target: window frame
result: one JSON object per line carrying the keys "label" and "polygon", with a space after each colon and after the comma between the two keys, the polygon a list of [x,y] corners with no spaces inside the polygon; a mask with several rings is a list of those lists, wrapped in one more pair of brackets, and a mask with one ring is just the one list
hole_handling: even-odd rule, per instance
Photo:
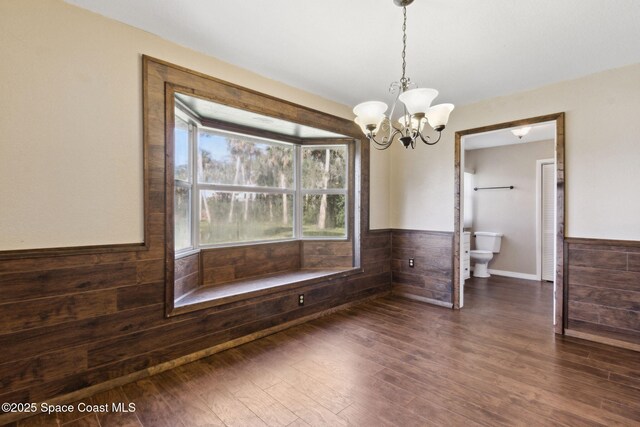
{"label": "window frame", "polygon": [[[178,250],[175,246],[175,212],[174,215],[174,249],[176,256],[184,256],[196,252],[199,247],[194,225],[194,208],[198,205],[195,197],[193,185],[196,174],[193,153],[194,140],[197,135],[194,129],[197,129],[197,121],[187,113],[175,107],[174,115],[186,123],[188,127],[188,181],[182,180],[175,177],[175,161],[174,164],[173,182],[174,186],[174,204],[175,202],[175,192],[177,187],[189,189],[190,198],[189,216],[190,240],[190,246]],[[173,146],[174,158],[176,142],[174,137]],[[174,119],[174,135],[177,120]]]}
{"label": "window frame", "polygon": [[[198,195],[198,208],[193,217],[196,222],[195,233],[198,239],[198,248],[204,249],[246,245],[264,243],[272,243],[276,242],[297,240],[296,229],[297,228],[295,209],[293,216],[292,232],[293,236],[291,238],[277,239],[269,239],[251,240],[239,242],[212,243],[204,244],[200,243],[200,229],[199,222],[201,205],[200,200],[200,191],[216,191],[250,193],[283,194],[288,194],[292,195],[293,207],[296,203],[296,189],[297,183],[296,179],[298,166],[296,161],[296,157],[298,148],[294,143],[283,141],[279,141],[272,138],[263,137],[226,130],[219,129],[209,126],[201,125],[196,133],[196,142],[200,129],[205,129],[217,132],[247,137],[254,139],[262,140],[268,143],[291,146],[294,150],[293,155],[294,160],[293,165],[293,183],[292,188],[286,189],[275,187],[245,186],[222,184],[199,183],[196,170],[195,179],[193,185]],[[195,156],[198,149],[197,142],[192,151]]]}
{"label": "window frame", "polygon": [[[298,195],[296,206],[299,220],[298,223],[298,235],[300,240],[325,240],[344,241],[349,239],[349,222],[350,200],[349,196],[350,188],[350,170],[349,168],[352,156],[349,144],[342,142],[317,144],[312,142],[299,145],[297,156],[298,164],[296,180],[297,184],[296,191]],[[341,189],[303,189],[302,182],[303,156],[302,152],[304,148],[324,149],[338,147],[344,147],[346,156],[345,161],[345,169],[344,173],[345,187]],[[343,236],[304,236],[303,227],[303,201],[305,194],[316,195],[344,195],[345,199],[344,219],[345,231]]]}
{"label": "window frame", "polygon": [[[349,222],[350,214],[352,208],[350,194],[353,185],[350,167],[354,153],[350,143],[344,139],[334,142],[324,139],[316,143],[310,140],[299,143],[277,139],[273,136],[258,136],[259,130],[251,134],[207,125],[180,103],[176,101],[173,114],[189,124],[189,156],[190,182],[174,179],[174,196],[176,187],[190,187],[191,199],[190,225],[191,231],[191,247],[176,250],[174,237],[174,258],[178,259],[207,249],[253,245],[258,244],[305,240],[314,241],[350,241],[350,226]],[[293,169],[294,169],[292,189],[284,189],[273,187],[249,186],[239,186],[224,184],[199,183],[198,176],[197,157],[199,133],[200,129],[204,129],[222,133],[233,134],[272,143],[292,146],[294,153]],[[291,194],[293,199],[293,237],[281,239],[266,239],[237,242],[215,243],[202,244],[200,240],[201,191],[224,191],[247,192],[277,194]],[[331,148],[337,146],[344,147],[346,156],[344,173],[345,187],[341,189],[313,189],[303,190],[302,185],[303,148]],[[345,231],[343,236],[303,236],[303,199],[305,194],[311,194],[344,195],[345,199],[344,219]],[[175,151],[175,139],[173,142]]]}

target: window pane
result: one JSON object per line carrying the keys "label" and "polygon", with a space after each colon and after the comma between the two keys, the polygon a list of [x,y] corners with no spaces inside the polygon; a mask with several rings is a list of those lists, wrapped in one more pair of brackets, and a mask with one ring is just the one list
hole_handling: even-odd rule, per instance
{"label": "window pane", "polygon": [[176,185],[174,192],[174,243],[175,251],[192,247],[191,240],[191,189],[186,187],[181,187]]}
{"label": "window pane", "polygon": [[190,181],[189,162],[189,125],[177,116],[175,117],[174,140],[174,178],[177,180]]}
{"label": "window pane", "polygon": [[310,195],[308,194],[303,196],[303,237],[310,237],[318,236],[329,237],[346,237],[345,216],[345,203],[346,199],[345,195],[329,195],[325,194],[317,195]]}
{"label": "window pane", "polygon": [[293,196],[289,194],[278,194],[247,192],[227,192],[203,190],[201,194],[200,207],[200,244],[213,244],[294,238],[293,225]]}
{"label": "window pane", "polygon": [[203,129],[199,131],[198,146],[198,178],[201,183],[246,186],[258,186],[289,189],[293,187],[293,169],[294,151],[292,145],[276,143],[239,135]]}
{"label": "window pane", "polygon": [[346,173],[347,157],[347,153],[346,146],[335,146],[330,148],[324,147],[302,147],[303,162],[302,171],[302,185],[304,189],[344,189],[347,181]]}

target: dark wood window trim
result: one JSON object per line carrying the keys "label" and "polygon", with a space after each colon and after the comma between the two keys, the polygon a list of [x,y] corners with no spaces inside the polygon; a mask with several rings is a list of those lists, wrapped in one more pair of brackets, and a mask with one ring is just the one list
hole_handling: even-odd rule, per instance
{"label": "dark wood window trim", "polygon": [[[359,223],[360,212],[355,211],[356,204],[362,209],[368,209],[368,201],[360,200],[361,177],[358,172],[363,167],[359,164],[369,160],[360,158],[362,150],[359,148],[361,133],[356,125],[352,121],[321,112],[207,76],[193,71],[145,56],[143,60],[144,82],[144,119],[145,139],[156,155],[161,148],[164,159],[163,186],[165,237],[165,315],[170,316],[204,307],[191,304],[187,310],[176,304],[174,285],[174,273],[175,255],[173,245],[173,185],[172,166],[173,128],[175,101],[174,93],[178,92],[249,111],[345,135],[349,141],[356,141],[349,144],[350,156],[349,180],[352,184],[349,189],[348,238],[341,242],[351,242],[354,266],[359,266],[360,238],[361,231],[369,229]],[[316,279],[302,280],[291,282],[286,280],[268,290],[263,289],[258,292],[277,292],[294,287],[305,286],[315,283]],[[329,272],[316,280],[322,282],[363,272],[361,268],[355,267],[335,272]],[[218,298],[206,303],[208,307],[224,303],[225,299]],[[237,298],[248,299],[256,296],[255,292],[246,292]],[[315,144],[328,142],[325,140],[306,140],[301,143]],[[334,239],[324,239],[321,241],[330,241]]]}

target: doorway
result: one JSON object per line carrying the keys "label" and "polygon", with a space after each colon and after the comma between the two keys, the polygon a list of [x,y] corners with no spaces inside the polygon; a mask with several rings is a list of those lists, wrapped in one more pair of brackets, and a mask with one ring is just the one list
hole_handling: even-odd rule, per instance
{"label": "doorway", "polygon": [[[536,168],[535,174],[540,174],[539,182],[536,186],[535,235],[531,237],[535,242],[535,265],[528,275],[510,275],[513,277],[541,280],[544,269],[547,278],[550,270],[553,283],[553,324],[556,333],[563,333],[563,321],[566,310],[564,306],[564,256],[563,252],[564,234],[564,112],[550,115],[530,118],[456,132],[455,155],[455,202],[454,219],[456,225],[454,235],[454,271],[453,296],[454,308],[461,308],[464,304],[464,268],[462,263],[466,261],[466,252],[470,249],[465,245],[463,217],[465,213],[464,204],[465,140],[476,135],[506,133],[505,131],[529,127],[533,128],[553,125],[553,147],[556,155],[551,158],[543,158]],[[516,187],[506,182],[486,183],[475,185],[476,191],[486,190],[486,194],[494,195],[498,192],[508,192]],[[500,271],[497,273],[509,276],[510,271]],[[522,136],[520,142],[526,142],[526,136]],[[515,235],[511,235],[512,241],[516,241]],[[550,206],[556,208],[551,211]],[[513,133],[514,138],[519,137]]]}

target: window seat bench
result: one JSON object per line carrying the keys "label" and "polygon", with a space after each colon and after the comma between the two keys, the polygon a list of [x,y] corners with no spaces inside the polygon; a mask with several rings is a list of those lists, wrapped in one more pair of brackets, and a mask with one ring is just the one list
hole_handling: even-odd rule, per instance
{"label": "window seat bench", "polygon": [[345,277],[362,272],[362,268],[352,267],[343,267],[341,268],[307,269],[288,270],[272,274],[251,277],[216,285],[199,287],[184,295],[175,301],[175,314],[179,314],[212,307],[279,292],[289,289],[293,289],[317,283],[329,281]]}

